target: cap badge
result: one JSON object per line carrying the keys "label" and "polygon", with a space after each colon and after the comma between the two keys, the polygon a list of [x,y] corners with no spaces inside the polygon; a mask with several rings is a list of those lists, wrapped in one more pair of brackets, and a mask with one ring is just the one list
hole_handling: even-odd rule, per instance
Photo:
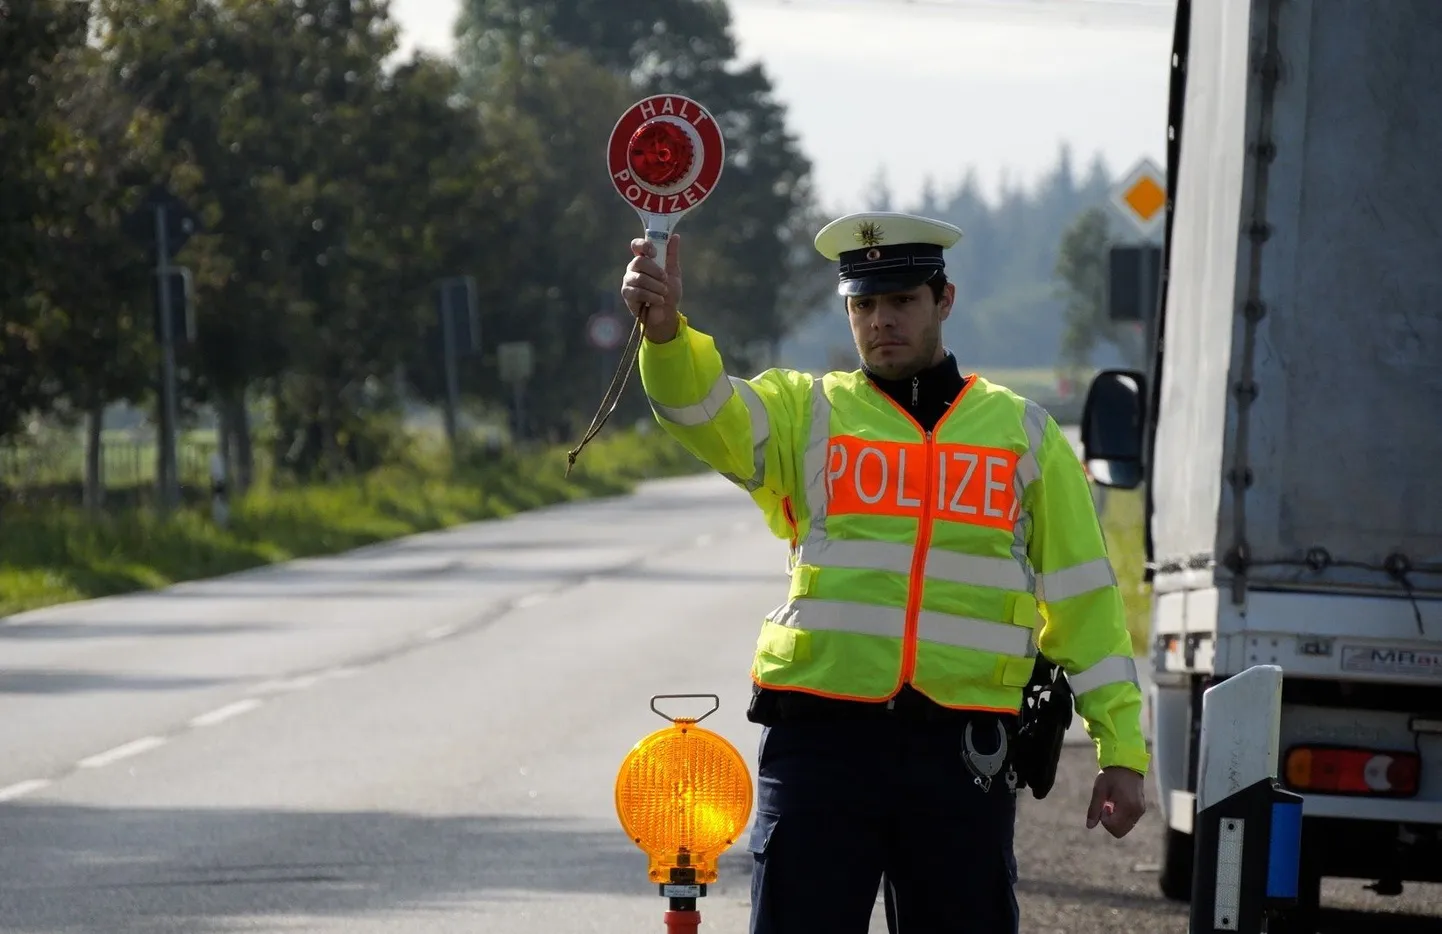
{"label": "cap badge", "polygon": [[881,255],[881,251],[875,247],[870,248],[865,255],[865,256],[868,261],[874,261],[879,259]]}
{"label": "cap badge", "polygon": [[884,233],[878,224],[872,221],[866,221],[858,224],[855,235],[857,240],[865,247],[877,247],[882,241]]}

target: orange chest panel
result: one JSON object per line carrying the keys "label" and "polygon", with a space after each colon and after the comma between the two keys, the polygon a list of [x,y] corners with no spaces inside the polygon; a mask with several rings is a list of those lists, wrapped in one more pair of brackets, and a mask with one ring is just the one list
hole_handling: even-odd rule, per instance
{"label": "orange chest panel", "polygon": [[882,441],[838,434],[830,438],[826,474],[829,515],[880,515],[920,519],[927,514],[938,520],[985,526],[1010,531],[1020,508],[1013,483],[1019,455],[1008,449],[955,443]]}

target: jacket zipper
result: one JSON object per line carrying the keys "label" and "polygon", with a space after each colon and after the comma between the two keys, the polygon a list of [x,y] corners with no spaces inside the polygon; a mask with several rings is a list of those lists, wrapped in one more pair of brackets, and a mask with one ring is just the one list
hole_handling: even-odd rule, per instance
{"label": "jacket zipper", "polygon": [[[925,463],[922,506],[910,572],[907,607],[905,617],[903,645],[902,685],[909,684],[914,674],[916,660],[919,620],[923,593],[924,573],[931,536],[933,502],[936,494],[932,487],[934,482],[935,456],[933,431],[924,431],[924,452]],[[916,381],[913,380],[913,394],[916,390]]]}

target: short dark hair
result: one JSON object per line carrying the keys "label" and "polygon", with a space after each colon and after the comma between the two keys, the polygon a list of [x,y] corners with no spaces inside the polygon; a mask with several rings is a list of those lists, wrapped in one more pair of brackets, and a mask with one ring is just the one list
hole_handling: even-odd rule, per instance
{"label": "short dark hair", "polygon": [[948,280],[944,271],[938,271],[933,277],[928,280],[926,284],[930,286],[935,301],[939,303],[944,296],[944,291],[947,284]]}

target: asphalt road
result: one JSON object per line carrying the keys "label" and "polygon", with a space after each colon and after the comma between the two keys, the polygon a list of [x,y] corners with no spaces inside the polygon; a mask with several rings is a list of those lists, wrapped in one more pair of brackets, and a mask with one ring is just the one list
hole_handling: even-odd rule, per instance
{"label": "asphalt road", "polygon": [[[721,479],[704,476],[651,484],[635,497],[566,506],[150,594],[57,607],[0,621],[0,930],[7,932],[404,932],[515,934],[660,931],[664,904],[645,878],[645,860],[619,830],[611,798],[616,769],[633,742],[664,723],[647,708],[652,693],[715,692],[723,706],[707,723],[731,739],[753,763],[757,729],[744,719],[748,666],[759,616],[785,596],[784,546],[767,536],[748,501]],[[1185,932],[1184,910],[1155,894],[1158,823],[1153,812],[1133,835],[1119,842],[1082,825],[1093,765],[1088,746],[1068,748],[1056,789],[1044,803],[1025,798],[1018,828],[1025,932]],[[740,846],[724,857],[722,880],[702,903],[704,933],[745,931],[749,859]],[[1409,908],[1442,926],[1442,891],[1417,888],[1394,900],[1375,899],[1354,883],[1328,884],[1328,900],[1357,907]],[[1353,915],[1346,929],[1409,930]]]}

